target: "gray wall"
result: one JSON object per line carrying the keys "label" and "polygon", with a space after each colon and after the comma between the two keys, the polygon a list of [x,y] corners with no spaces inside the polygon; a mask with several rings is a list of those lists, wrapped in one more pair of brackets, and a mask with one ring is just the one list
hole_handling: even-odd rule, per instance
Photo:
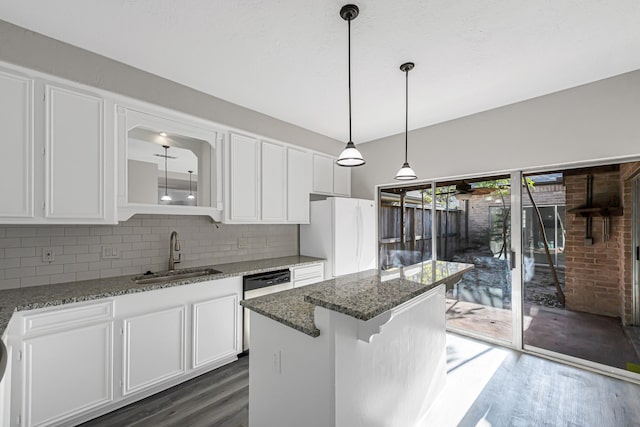
{"label": "gray wall", "polygon": [[[640,71],[635,71],[597,82],[439,124],[411,131],[409,135],[409,162],[420,178],[424,180],[541,167],[578,162],[640,156]],[[353,197],[374,198],[374,185],[393,183],[395,174],[404,160],[404,135],[394,135],[359,146],[367,163],[364,167],[354,168],[352,176],[352,193]]]}
{"label": "gray wall", "polygon": [[[117,225],[93,226],[78,225],[58,226],[42,225],[38,226],[16,225],[0,226],[0,289],[6,289],[142,273],[150,271],[166,270],[168,266],[170,232],[174,230],[179,231],[183,263],[179,264],[179,268],[235,262],[294,255],[298,255],[298,227],[294,225],[231,225],[221,224],[217,229],[206,216],[137,215]],[[118,249],[119,259],[104,259],[101,254],[103,246]],[[42,262],[42,248],[53,248],[55,256],[54,262]]]}
{"label": "gray wall", "polygon": [[0,20],[0,60],[127,96],[169,108],[243,130],[330,154],[337,155],[343,147],[342,143],[322,135],[223,100],[118,62]]}

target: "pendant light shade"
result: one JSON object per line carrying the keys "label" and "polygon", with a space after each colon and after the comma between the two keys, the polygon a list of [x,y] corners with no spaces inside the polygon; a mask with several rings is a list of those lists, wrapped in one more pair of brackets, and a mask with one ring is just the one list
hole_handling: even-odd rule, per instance
{"label": "pendant light shade", "polygon": [[405,73],[406,80],[405,95],[405,159],[404,163],[401,168],[398,172],[395,177],[396,180],[414,180],[418,178],[415,173],[408,163],[408,72],[414,68],[415,64],[410,62],[401,65],[400,70]]}
{"label": "pendant light shade", "polygon": [[357,17],[359,13],[359,8],[355,5],[349,4],[342,7],[340,11],[340,16],[348,22],[348,81],[349,103],[349,141],[336,162],[340,166],[351,167],[363,165],[365,162],[361,154],[357,149],[355,145],[352,141],[352,130],[351,107],[351,71],[350,38],[350,27],[351,21]]}
{"label": "pendant light shade", "polygon": [[165,152],[164,156],[165,160],[165,194],[161,197],[160,201],[171,201],[172,199],[168,194],[168,173],[167,168],[168,150],[169,146],[167,145],[163,145]]}

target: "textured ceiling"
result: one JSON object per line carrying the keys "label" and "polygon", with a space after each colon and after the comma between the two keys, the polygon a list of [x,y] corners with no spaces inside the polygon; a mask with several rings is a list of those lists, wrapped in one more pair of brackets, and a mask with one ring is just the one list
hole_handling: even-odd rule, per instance
{"label": "textured ceiling", "polygon": [[[583,84],[640,68],[640,1],[636,0],[470,0],[450,1],[371,0],[358,2],[360,15],[352,24],[353,142],[361,143],[404,131],[404,74],[397,69],[402,62],[413,61],[417,66],[409,75],[411,129],[437,123]],[[337,15],[345,0],[0,0],[0,19],[86,49],[249,108],[343,141],[347,139],[347,24]]]}

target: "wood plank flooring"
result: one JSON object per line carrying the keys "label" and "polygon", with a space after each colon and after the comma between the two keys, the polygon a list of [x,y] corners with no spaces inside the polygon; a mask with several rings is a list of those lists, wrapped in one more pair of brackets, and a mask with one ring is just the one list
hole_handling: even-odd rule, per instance
{"label": "wood plank flooring", "polygon": [[[520,426],[621,427],[640,425],[640,386],[555,362],[448,333],[447,342],[448,384],[422,425],[439,427],[456,426]],[[91,427],[134,426],[201,426],[248,427],[248,369],[249,357],[242,357],[236,362],[84,424]]]}
{"label": "wood plank flooring", "polygon": [[249,378],[248,367],[249,357],[242,357],[237,361],[167,390],[83,424],[82,427],[147,426],[172,427],[177,426],[183,427],[192,426],[248,427],[248,396]]}

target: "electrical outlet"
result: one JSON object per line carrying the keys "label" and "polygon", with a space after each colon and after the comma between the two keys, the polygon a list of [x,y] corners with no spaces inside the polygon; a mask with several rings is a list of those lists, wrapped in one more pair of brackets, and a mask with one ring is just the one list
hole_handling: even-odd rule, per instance
{"label": "electrical outlet", "polygon": [[102,258],[105,259],[115,259],[120,258],[118,249],[116,247],[108,246],[103,246],[102,249]]}
{"label": "electrical outlet", "polygon": [[54,252],[52,248],[43,248],[42,251],[42,261],[45,262],[52,262],[55,260],[55,256]]}
{"label": "electrical outlet", "polygon": [[240,249],[244,249],[249,248],[249,239],[244,237],[242,237],[238,239],[238,248]]}

